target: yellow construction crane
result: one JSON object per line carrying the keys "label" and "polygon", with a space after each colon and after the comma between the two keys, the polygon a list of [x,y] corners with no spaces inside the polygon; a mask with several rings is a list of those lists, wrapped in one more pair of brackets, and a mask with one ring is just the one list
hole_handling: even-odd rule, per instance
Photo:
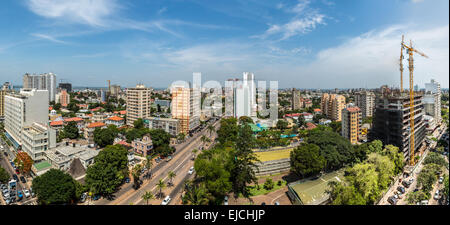
{"label": "yellow construction crane", "polygon": [[[414,137],[415,135],[414,116],[415,118],[414,111],[415,106],[414,103],[414,92],[413,73],[414,69],[413,60],[413,54],[414,52],[426,58],[428,58],[428,56],[423,53],[412,47],[412,41],[410,41],[410,46],[406,45],[403,40],[403,35],[402,37],[402,48],[401,59],[402,61],[403,55],[403,49],[406,49],[406,52],[409,56],[409,77],[410,85],[409,89],[410,103],[410,133],[411,131],[410,138],[410,165],[414,166],[415,162],[414,157],[415,145],[415,141]],[[400,69],[402,73],[403,71],[403,67],[402,62],[401,60],[400,63]],[[401,88],[403,88],[402,85],[401,83]],[[402,79],[401,77],[401,81],[402,83]]]}
{"label": "yellow construction crane", "polygon": [[399,65],[400,65],[400,90],[402,94],[403,92],[403,69],[404,71],[403,66],[403,58],[404,60],[403,52],[405,48],[404,45],[404,35],[402,35],[401,50]]}

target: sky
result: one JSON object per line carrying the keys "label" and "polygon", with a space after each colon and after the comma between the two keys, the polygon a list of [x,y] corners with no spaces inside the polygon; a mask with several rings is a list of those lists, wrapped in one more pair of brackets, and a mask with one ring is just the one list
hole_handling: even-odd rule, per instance
{"label": "sky", "polygon": [[[403,33],[408,44],[412,41],[413,47],[426,54],[429,58],[415,54],[414,83],[422,87],[433,78],[444,88],[449,88],[449,0],[215,0],[136,0],[132,1],[102,0],[1,0],[0,5],[0,82],[9,81],[16,85],[22,85],[23,74],[53,72],[57,78],[74,85],[95,87],[106,86],[108,80],[123,87],[132,87],[139,83],[156,88],[166,88],[173,82],[179,80],[192,81],[192,72],[201,72],[203,81],[216,80],[222,83],[228,78],[242,78],[243,72],[252,72],[257,80],[278,81],[279,88],[375,88],[386,84],[392,87],[400,87],[399,61],[401,37]],[[404,86],[408,87],[408,65],[405,57]]]}

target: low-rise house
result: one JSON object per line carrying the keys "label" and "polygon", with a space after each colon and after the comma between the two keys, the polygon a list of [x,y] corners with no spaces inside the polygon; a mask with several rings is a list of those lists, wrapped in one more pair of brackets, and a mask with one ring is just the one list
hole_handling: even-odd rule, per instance
{"label": "low-rise house", "polygon": [[117,127],[122,127],[124,124],[124,118],[123,118],[116,116],[112,116],[114,117],[108,117],[110,118],[106,119],[106,122],[104,122],[108,125],[115,125]]}
{"label": "low-rise house", "polygon": [[74,122],[78,125],[76,125],[79,130],[83,129],[85,126],[85,124],[84,119],[83,119],[79,117],[71,117],[73,118],[68,118],[64,119],[64,123],[67,124],[70,122]]}
{"label": "low-rise house", "polygon": [[94,122],[87,125],[84,130],[84,136],[87,141],[88,139],[88,142],[89,144],[94,143],[93,137],[93,133],[96,128],[106,128],[106,124],[102,122]]}
{"label": "low-rise house", "polygon": [[173,136],[177,136],[180,132],[181,130],[180,123],[178,119],[168,118],[153,117],[149,117],[145,119],[144,118],[144,123],[147,128],[154,129],[162,129],[166,131],[168,133]]}
{"label": "low-rise house", "polygon": [[65,144],[49,150],[46,153],[46,161],[52,165],[52,168],[58,169],[64,171],[69,171],[70,167],[71,167],[72,161],[76,159],[80,161],[85,170],[89,166],[94,163],[94,158],[98,155],[99,151],[97,150],[91,149],[86,146],[77,146],[74,144],[71,145],[67,143]]}
{"label": "low-rise house", "polygon": [[132,140],[131,146],[133,147],[134,153],[135,151],[138,155],[139,154],[143,155],[143,157],[146,157],[150,152],[153,148],[153,144],[150,135],[146,134],[142,139],[135,139],[133,142]]}

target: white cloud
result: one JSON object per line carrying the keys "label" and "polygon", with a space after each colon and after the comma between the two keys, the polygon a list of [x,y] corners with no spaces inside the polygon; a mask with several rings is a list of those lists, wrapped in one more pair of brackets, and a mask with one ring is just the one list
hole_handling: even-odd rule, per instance
{"label": "white cloud", "polygon": [[118,6],[115,0],[79,0],[75,1],[57,0],[28,0],[27,5],[30,10],[38,15],[48,18],[53,19],[61,19],[69,21],[76,23],[85,24],[92,26],[106,26],[106,18],[110,16],[117,10]]}
{"label": "white cloud", "polygon": [[272,36],[276,36],[279,37],[279,40],[285,40],[290,38],[294,36],[301,35],[308,33],[315,29],[319,25],[326,25],[325,20],[326,16],[320,13],[315,9],[309,8],[310,0],[299,0],[295,6],[291,8],[287,8],[282,5],[277,5],[277,8],[284,8],[285,11],[289,13],[293,13],[294,17],[288,22],[284,24],[277,24],[269,25],[269,27],[264,34],[252,36],[255,37],[265,39]]}
{"label": "white cloud", "polygon": [[[414,78],[414,83],[423,87],[425,82],[429,82],[430,78],[434,78],[444,86],[449,83],[449,27],[447,26],[424,30],[415,29],[409,26],[393,26],[380,31],[373,31],[350,39],[338,46],[320,51],[317,55],[317,59],[310,64],[297,68],[301,77],[309,79],[304,81],[312,87],[318,87],[322,86],[327,87],[357,87],[378,87],[383,84],[399,87],[400,78],[399,65],[400,44],[402,32],[406,35],[406,40],[413,39],[413,45],[431,58],[429,60],[418,55],[414,56],[415,63]],[[408,79],[407,61],[405,59],[404,64],[405,69],[404,76],[404,81]],[[330,84],[330,79],[335,79],[334,83]],[[407,87],[409,83],[405,82],[403,86]]]}
{"label": "white cloud", "polygon": [[55,43],[64,44],[68,44],[70,43],[57,39],[57,38],[50,35],[43,34],[37,33],[32,33],[31,35],[40,39],[44,39]]}

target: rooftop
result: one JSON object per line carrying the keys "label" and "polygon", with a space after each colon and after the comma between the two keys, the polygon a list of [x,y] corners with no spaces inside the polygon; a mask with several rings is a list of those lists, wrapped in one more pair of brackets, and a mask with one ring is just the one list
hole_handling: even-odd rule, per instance
{"label": "rooftop", "polygon": [[95,123],[91,123],[86,127],[89,128],[93,128],[106,126],[106,124],[102,122],[93,122]]}

